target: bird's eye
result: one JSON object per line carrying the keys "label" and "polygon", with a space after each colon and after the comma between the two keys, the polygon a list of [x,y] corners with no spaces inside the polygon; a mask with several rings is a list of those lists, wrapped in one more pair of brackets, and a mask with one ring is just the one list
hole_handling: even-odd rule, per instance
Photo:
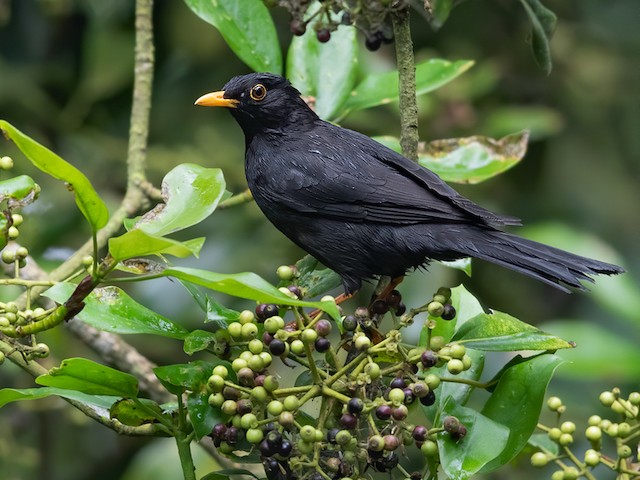
{"label": "bird's eye", "polygon": [[260,84],[256,84],[251,88],[250,92],[250,96],[253,100],[258,101],[260,101],[264,99],[266,95],[267,91],[266,87],[264,85]]}

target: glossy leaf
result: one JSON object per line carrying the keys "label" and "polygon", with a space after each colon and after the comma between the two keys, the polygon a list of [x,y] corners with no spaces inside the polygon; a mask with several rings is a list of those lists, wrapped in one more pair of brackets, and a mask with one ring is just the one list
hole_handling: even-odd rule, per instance
{"label": "glossy leaf", "polygon": [[161,189],[164,202],[141,217],[135,226],[148,234],[162,236],[178,231],[198,223],[213,213],[225,191],[225,183],[222,171],[218,168],[206,168],[193,164],[181,164],[174,168],[164,177]]}
{"label": "glossy leaf", "polygon": [[458,329],[452,339],[468,347],[486,351],[552,350],[571,348],[576,346],[554,335],[544,332],[505,313],[496,311],[490,314],[482,313],[471,319]]}
{"label": "glossy leaf", "polygon": [[267,8],[261,0],[224,1],[214,0],[185,0],[185,2],[194,13],[217,29],[231,49],[243,62],[255,71],[282,74],[282,56],[276,31],[273,21]]}
{"label": "glossy leaf", "polygon": [[431,0],[431,17],[429,20],[430,25],[436,30],[442,27],[445,22],[448,18],[450,13],[454,6],[454,0]]}
{"label": "glossy leaf", "polygon": [[109,252],[116,261],[122,261],[127,259],[149,255],[160,255],[167,254],[181,258],[193,255],[197,256],[204,242],[205,238],[198,238],[182,242],[166,238],[154,236],[136,228],[120,236],[109,239]]}
{"label": "glossy leaf", "polygon": [[138,390],[138,381],[134,376],[83,358],[72,358],[61,361],[60,367],[53,367],[49,372],[36,378],[36,383],[46,386],[79,391],[91,395],[103,395],[125,397],[136,397]]}
{"label": "glossy leaf", "polygon": [[189,413],[189,418],[194,428],[197,440],[198,440],[210,434],[215,424],[220,423],[223,419],[220,410],[212,408],[208,402],[209,393],[198,393],[189,394],[187,398],[187,409]]}
{"label": "glossy leaf", "polygon": [[[144,424],[153,423],[157,421],[156,417],[145,409],[141,408],[139,404],[131,399],[123,399],[114,403],[109,410],[110,417],[118,420],[122,423],[129,426],[139,426]],[[155,402],[148,399],[140,399],[139,401],[158,415],[162,415],[162,408]]]}
{"label": "glossy leaf", "polygon": [[[120,334],[152,334],[179,339],[183,339],[189,334],[188,330],[178,324],[138,303],[118,287],[108,286],[95,289],[85,300],[85,308],[76,316],[82,321],[100,330]],[[59,303],[64,303],[73,292],[76,286],[70,283],[59,283],[45,292],[43,295]]]}
{"label": "glossy leaf", "polygon": [[[495,140],[487,137],[475,136],[463,138],[436,140],[425,145],[421,145],[419,151],[419,163],[437,174],[445,181],[466,184],[474,184],[482,182],[502,173],[516,165],[525,156],[528,140],[528,133],[524,131]],[[398,139],[394,137],[376,137],[373,139],[398,152],[402,151]]]}
{"label": "glossy leaf", "polygon": [[39,387],[41,388],[17,389],[7,388],[0,390],[0,408],[7,404],[15,401],[32,400],[49,397],[50,396],[56,396],[79,401],[85,404],[94,405],[108,410],[112,404],[120,398],[119,396],[89,395],[78,391],[52,387]]}
{"label": "glossy leaf", "polygon": [[34,199],[37,195],[38,187],[33,179],[26,175],[20,175],[4,180],[0,181],[0,203],[8,199],[10,203],[18,200],[18,203],[29,198]]}
{"label": "glossy leaf", "polygon": [[94,232],[106,225],[109,214],[106,206],[84,174],[53,152],[24,134],[4,120],[0,120],[0,127],[30,161],[39,169],[53,177],[66,183],[69,190],[73,191],[76,202],[81,212],[88,221]]}
{"label": "glossy leaf", "polygon": [[257,275],[249,272],[232,274],[222,274],[198,269],[182,267],[175,267],[164,270],[163,275],[174,277],[181,280],[190,282],[217,291],[238,297],[264,302],[286,305],[308,307],[322,309],[335,319],[340,320],[340,315],[334,301],[310,302],[293,299],[282,293],[275,287]]}
{"label": "glossy leaf", "polygon": [[457,260],[449,261],[439,261],[439,263],[447,267],[463,271],[468,277],[472,276],[472,257],[466,257]]}
{"label": "glossy leaf", "polygon": [[453,480],[465,480],[470,478],[484,466],[498,456],[504,450],[509,434],[509,429],[475,410],[459,405],[454,401],[450,400],[445,403],[440,422],[447,416],[456,416],[467,429],[467,435],[460,441],[456,443],[448,434],[438,434],[438,443],[442,468],[449,478]]}
{"label": "glossy leaf", "polygon": [[357,65],[357,55],[358,49],[356,29],[348,27],[339,27],[336,31],[332,32],[330,41],[325,43],[318,42],[315,30],[308,27],[304,35],[292,39],[287,58],[287,76],[295,87],[304,95],[313,96],[315,100],[315,111],[323,119],[333,119],[340,112],[343,105],[349,96],[355,84]]}
{"label": "glossy leaf", "polygon": [[230,362],[219,360],[214,362],[208,361],[197,360],[184,364],[177,364],[158,367],[154,368],[154,373],[163,383],[177,387],[182,387],[197,392],[205,392],[207,379],[211,376],[213,368],[218,365],[222,365],[227,366],[231,372]]}
{"label": "glossy leaf", "polygon": [[559,356],[568,361],[566,365],[561,369],[558,375],[575,380],[583,380],[592,382],[599,379],[610,381],[615,378],[617,382],[635,382],[640,376],[640,350],[638,346],[640,339],[640,333],[636,327],[632,335],[622,335],[607,326],[601,326],[593,322],[571,319],[544,323],[544,328],[556,334],[575,342],[578,348],[568,351],[558,352]]}
{"label": "glossy leaf", "polygon": [[341,279],[339,275],[332,270],[326,268],[317,270],[316,268],[319,262],[310,255],[307,255],[296,263],[299,273],[298,285],[302,288],[307,290],[307,297],[314,297],[325,293],[341,285]]}
{"label": "glossy leaf", "polygon": [[248,470],[239,468],[229,468],[225,469],[222,469],[204,476],[199,480],[227,480],[232,478],[234,479],[238,478],[237,475],[248,476],[260,480],[260,478]]}
{"label": "glossy leaf", "polygon": [[532,50],[537,64],[548,76],[552,69],[552,63],[550,42],[556,26],[557,18],[555,14],[541,3],[540,0],[520,0],[529,18],[532,26],[531,41]]}
{"label": "glossy leaf", "polygon": [[[398,72],[394,70],[389,72],[368,75],[351,93],[344,105],[340,118],[342,118],[351,112],[398,101]],[[432,59],[416,65],[416,94],[421,95],[432,91],[451,81],[466,71],[473,65],[472,61],[463,60],[454,62],[438,59]]]}
{"label": "glossy leaf", "polygon": [[529,439],[527,443],[531,446],[537,449],[544,449],[550,452],[554,455],[559,455],[560,450],[558,444],[549,438],[549,436],[545,431],[540,433],[534,433]]}
{"label": "glossy leaf", "polygon": [[508,440],[504,448],[499,455],[482,469],[483,472],[489,472],[499,468],[509,462],[521,451],[536,428],[547,386],[556,368],[564,362],[560,357],[548,354],[541,354],[527,359],[516,357],[505,369],[495,389],[485,404],[481,413],[488,418],[508,428]]}
{"label": "glossy leaf", "polygon": [[215,343],[215,334],[207,331],[201,330],[194,330],[185,337],[183,349],[189,355],[207,349],[211,345]]}

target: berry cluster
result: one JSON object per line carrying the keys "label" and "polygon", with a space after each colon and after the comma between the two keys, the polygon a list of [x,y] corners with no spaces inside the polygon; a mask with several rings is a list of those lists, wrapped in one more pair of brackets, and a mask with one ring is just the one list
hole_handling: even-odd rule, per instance
{"label": "berry cluster", "polygon": [[[400,464],[401,450],[414,444],[434,465],[438,457],[437,435],[450,435],[454,441],[462,441],[467,429],[454,417],[443,418],[441,426],[414,425],[408,421],[409,411],[413,404],[432,405],[436,400],[436,391],[442,379],[430,369],[446,365],[452,375],[471,367],[471,360],[461,344],[444,345],[442,337],[430,337],[427,346],[407,349],[398,330],[417,314],[415,309],[407,313],[399,292],[395,290],[384,298],[343,317],[339,328],[320,313],[310,316],[301,309],[290,309],[295,320],[285,321],[286,308],[270,304],[259,304],[254,312],[246,310],[239,314],[238,319],[216,333],[216,352],[231,363],[216,365],[208,381],[209,403],[227,419],[216,425],[211,433],[214,444],[222,454],[253,453],[259,455],[269,480],[300,479],[320,480],[333,479],[359,479],[368,470],[387,472],[397,469],[406,477],[412,477]],[[432,328],[433,316],[456,316],[450,304],[450,289],[440,289],[431,302],[420,310],[430,312],[427,328]],[[287,367],[299,365],[307,370],[294,385],[282,385],[272,365],[278,358]],[[305,290],[296,284],[298,275],[295,267],[283,266],[276,272],[285,285],[280,290],[300,299]],[[396,328],[383,335],[379,329],[381,321],[389,314]],[[317,422],[305,411],[309,409],[313,412]]]}
{"label": "berry cluster", "polygon": [[270,7],[280,6],[286,8],[291,15],[290,28],[293,35],[303,35],[310,26],[315,30],[317,40],[322,43],[328,42],[331,38],[331,33],[337,29],[340,25],[353,26],[364,33],[366,47],[370,50],[375,51],[383,44],[392,43],[394,38],[391,17],[395,13],[408,7],[408,2],[404,0],[358,0],[354,1],[336,0],[322,0],[318,9],[312,12],[309,8],[312,3],[307,0],[264,0],[266,5]]}
{"label": "berry cluster", "polygon": [[[569,448],[574,443],[575,423],[570,421],[561,422],[560,417],[567,409],[559,397],[550,397],[547,402],[547,407],[558,414],[558,425],[552,428],[540,426],[552,441],[558,445],[560,453],[555,453],[544,449],[531,455],[532,466],[543,467],[552,461],[561,467],[551,475],[551,480],[575,480],[579,478],[594,478],[590,471],[600,464],[618,473],[617,479],[626,479],[637,478],[640,474],[637,461],[633,459],[633,445],[637,451],[637,437],[640,430],[640,392],[633,392],[625,399],[618,388],[601,393],[599,398],[602,405],[611,409],[617,418],[616,422],[593,414],[589,419],[584,434],[590,444],[591,448],[585,451],[582,462]],[[609,456],[603,451],[603,440],[607,436],[615,442],[617,459]],[[569,466],[567,460],[574,464]]]}

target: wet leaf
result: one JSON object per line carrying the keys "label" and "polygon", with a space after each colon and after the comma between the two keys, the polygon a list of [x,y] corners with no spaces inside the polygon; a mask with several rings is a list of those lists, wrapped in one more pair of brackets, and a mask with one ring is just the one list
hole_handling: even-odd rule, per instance
{"label": "wet leaf", "polygon": [[[157,421],[156,417],[143,408],[135,401],[131,399],[123,399],[114,403],[109,410],[110,417],[118,420],[122,423],[129,426],[139,426],[144,424],[153,423]],[[155,402],[148,399],[139,399],[139,401],[158,415],[162,415],[162,408]]]}
{"label": "wet leaf", "polygon": [[115,261],[121,261],[136,257],[151,255],[162,255],[166,254],[182,258],[194,255],[198,255],[205,241],[204,237],[188,240],[183,242],[153,235],[148,234],[142,230],[138,229],[134,229],[118,237],[110,238],[108,243],[109,247],[109,252]]}
{"label": "wet leaf", "polygon": [[51,387],[39,387],[41,388],[17,389],[7,388],[0,390],[0,408],[7,404],[15,401],[32,400],[49,397],[50,396],[56,396],[79,401],[85,404],[94,405],[108,410],[112,404],[120,398],[119,396],[89,395],[78,391],[61,388]]}
{"label": "wet leaf", "polygon": [[557,18],[555,14],[538,0],[520,0],[529,18],[532,26],[531,41],[532,50],[537,64],[548,76],[552,69],[552,60],[551,55],[550,42],[556,26]]}

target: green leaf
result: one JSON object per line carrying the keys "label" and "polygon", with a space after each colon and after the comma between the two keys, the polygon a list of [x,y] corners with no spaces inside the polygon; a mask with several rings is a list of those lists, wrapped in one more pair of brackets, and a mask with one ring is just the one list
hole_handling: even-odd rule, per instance
{"label": "green leaf", "polygon": [[189,394],[187,398],[187,409],[189,413],[189,418],[194,428],[197,440],[198,440],[210,434],[215,424],[220,423],[222,419],[220,410],[212,408],[208,403],[209,393],[198,393]]}
{"label": "green leaf", "polygon": [[68,184],[68,189],[74,192],[76,202],[81,212],[88,221],[94,232],[105,226],[109,217],[108,209],[84,174],[53,152],[24,134],[4,120],[0,120],[0,129],[4,131],[6,136],[12,139],[16,145],[29,160],[38,168],[51,176]]}
{"label": "green leaf", "polygon": [[226,1],[212,0],[185,0],[185,2],[194,13],[217,29],[235,54],[247,65],[255,71],[282,74],[282,57],[279,43],[275,27],[267,8],[261,0]]}
{"label": "green leaf", "polygon": [[486,351],[550,350],[573,348],[575,345],[556,336],[542,331],[531,325],[525,323],[503,312],[496,311],[489,314],[483,312],[467,322],[457,330],[452,339],[468,347]]}
{"label": "green leaf", "polygon": [[[157,422],[157,418],[145,409],[141,408],[137,402],[131,399],[123,399],[114,403],[109,410],[110,417],[118,420],[122,423],[129,426],[139,426],[145,424]],[[162,415],[162,408],[155,402],[148,399],[139,399],[138,401],[142,403],[149,409],[155,411],[158,415]]]}
{"label": "green leaf", "polygon": [[488,418],[508,428],[509,434],[507,444],[498,456],[483,468],[482,472],[489,472],[501,467],[512,460],[524,447],[534,431],[537,425],[547,386],[556,368],[564,362],[560,357],[548,354],[541,354],[524,360],[519,356],[514,359],[502,375],[495,389],[486,403],[482,410],[482,414]]}
{"label": "green leaf", "polygon": [[540,433],[534,433],[529,439],[527,443],[531,446],[537,449],[544,449],[550,452],[554,455],[559,455],[559,451],[560,451],[558,443],[550,439],[547,433],[542,432]]}
{"label": "green leaf", "polygon": [[438,437],[438,443],[441,463],[444,471],[451,480],[466,480],[476,473],[484,466],[498,456],[504,450],[510,431],[504,426],[496,422],[484,415],[472,409],[458,405],[455,401],[449,400],[444,406],[441,418],[452,415],[458,418],[467,429],[467,435],[459,442],[454,442],[449,434],[442,433]]}
{"label": "green leaf", "polygon": [[296,263],[300,275],[298,280],[298,284],[301,288],[306,289],[306,297],[314,297],[323,294],[337,287],[341,284],[341,279],[338,274],[328,268],[317,270],[318,261],[309,254]]}
{"label": "green leaf", "polygon": [[108,244],[109,248],[109,252],[115,260],[119,262],[131,258],[149,255],[157,255],[166,254],[175,256],[181,258],[192,255],[197,256],[204,242],[205,238],[198,238],[182,242],[166,238],[154,236],[136,228],[118,237],[110,238]]}
{"label": "green leaf", "polygon": [[[10,203],[24,204],[22,201],[26,199],[32,201],[37,195],[39,189],[34,180],[30,177],[26,175],[21,175],[0,181],[0,203],[8,199]],[[31,203],[28,200],[27,203]]]}
{"label": "green leaf", "polygon": [[[419,148],[419,163],[437,174],[445,181],[466,184],[474,184],[482,182],[502,173],[516,165],[525,156],[528,140],[528,132],[525,131],[506,136],[498,140],[480,136],[475,137],[435,140]],[[374,139],[397,152],[401,151],[398,139],[386,136],[384,137],[374,137]]]}
{"label": "green leaf", "polygon": [[237,297],[282,305],[309,307],[323,310],[339,322],[340,315],[336,305],[333,301],[310,302],[293,299],[282,293],[275,287],[257,275],[249,272],[230,274],[222,274],[199,269],[180,267],[175,267],[164,270],[163,275],[169,276]]}
{"label": "green leaf", "polygon": [[206,168],[193,164],[181,164],[170,171],[163,179],[161,191],[165,203],[159,205],[141,217],[135,226],[150,235],[163,236],[183,229],[198,223],[210,215],[216,208],[225,190],[225,183],[222,171],[218,168]]}
{"label": "green leaf", "polygon": [[194,330],[185,337],[183,349],[189,355],[207,349],[211,345],[215,343],[215,334],[207,331],[201,330]]}
{"label": "green leaf", "polygon": [[15,401],[32,400],[49,397],[50,396],[56,396],[79,401],[85,404],[94,405],[108,410],[114,402],[118,400],[121,396],[88,395],[78,391],[52,387],[39,387],[41,388],[17,389],[7,388],[0,390],[0,408],[7,404]]}
{"label": "green leaf", "polygon": [[287,76],[293,84],[303,95],[315,96],[315,111],[321,118],[332,119],[340,112],[342,106],[349,96],[355,84],[358,46],[357,42],[356,29],[349,27],[340,27],[332,33],[331,40],[325,44],[317,41],[315,30],[308,28],[305,34],[293,38],[287,55]]}
{"label": "green leaf", "polygon": [[542,4],[539,0],[520,0],[529,17],[532,27],[532,34],[531,43],[534,57],[538,66],[548,75],[552,69],[552,62],[550,45],[550,41],[555,29],[557,21],[556,15]]}
{"label": "green leaf", "polygon": [[211,322],[219,328],[226,328],[229,323],[238,319],[240,312],[228,308],[217,302],[215,299],[201,291],[200,287],[185,281],[179,280],[180,284],[184,286],[186,290],[190,293],[198,305],[206,314],[205,323]]}
{"label": "green leaf", "polygon": [[546,106],[534,105],[510,105],[491,109],[478,127],[478,129],[492,136],[503,136],[511,134],[511,132],[522,130],[527,130],[530,135],[530,141],[539,140],[555,135],[564,129],[565,120],[558,111]]}
{"label": "green leaf", "polygon": [[52,368],[48,374],[41,375],[34,380],[40,385],[78,391],[91,395],[104,395],[124,397],[136,397],[138,392],[138,381],[134,376],[83,358],[70,358],[62,361],[59,367]]}
{"label": "green leaf", "polygon": [[442,26],[448,18],[450,14],[450,11],[454,8],[453,0],[431,0],[431,17],[429,21],[430,25],[436,30],[442,27]]}
{"label": "green leaf", "polygon": [[[114,286],[96,288],[85,300],[85,308],[76,316],[82,321],[100,330],[120,334],[152,334],[179,339],[183,339],[189,334],[188,330],[178,324],[138,303],[119,288]],[[59,303],[64,303],[73,292],[76,286],[70,283],[59,283],[42,294]]]}
{"label": "green leaf", "polygon": [[640,378],[640,350],[637,346],[640,342],[640,335],[636,326],[635,332],[625,336],[618,333],[607,326],[601,326],[593,322],[582,321],[575,320],[560,320],[544,323],[544,328],[554,333],[575,342],[578,348],[568,351],[559,352],[559,356],[568,361],[558,375],[575,380],[584,380],[592,382],[598,379],[610,381],[613,377],[618,382],[633,382]]}
{"label": "green leaf", "polygon": [[195,392],[202,393],[206,392],[206,382],[211,375],[214,367],[218,365],[225,365],[231,371],[230,363],[222,360],[214,361],[207,361],[198,360],[185,364],[177,364],[157,367],[153,369],[155,374],[165,385],[170,385],[176,387],[184,387],[180,391],[185,388]]}
{"label": "green leaf", "polygon": [[216,472],[210,473],[201,478],[200,480],[228,480],[232,478],[237,479],[237,475],[242,475],[251,477],[259,480],[259,477],[247,470],[239,468],[230,468],[226,469],[223,469]]}
{"label": "green leaf", "polygon": [[[397,101],[398,97],[398,71],[391,71],[386,73],[370,74],[352,91],[343,108],[340,118],[343,118],[351,112]],[[466,71],[473,65],[472,61],[463,60],[454,62],[438,59],[432,59],[421,63],[416,66],[416,94],[421,95],[432,91],[451,81]]]}
{"label": "green leaf", "polygon": [[439,261],[439,263],[447,267],[463,271],[468,277],[472,276],[472,257],[466,257],[457,260],[449,261]]}

